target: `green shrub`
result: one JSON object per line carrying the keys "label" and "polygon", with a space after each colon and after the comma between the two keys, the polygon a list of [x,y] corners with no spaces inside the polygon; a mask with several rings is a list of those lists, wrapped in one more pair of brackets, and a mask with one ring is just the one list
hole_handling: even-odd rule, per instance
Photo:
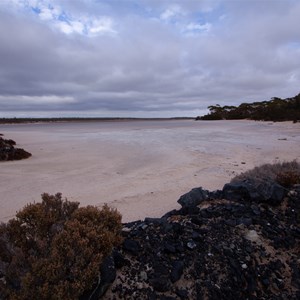
{"label": "green shrub", "polygon": [[113,246],[118,245],[121,240],[120,234],[121,228],[121,216],[117,211],[110,208],[106,205],[101,209],[91,206],[79,208],[79,203],[63,200],[60,194],[53,195],[43,194],[41,203],[29,204],[24,209],[17,213],[16,218],[11,220],[6,224],[2,224],[0,228],[0,277],[3,272],[3,276],[0,282],[0,299],[76,299],[85,291],[91,288],[99,276],[99,267],[104,257],[112,251]]}

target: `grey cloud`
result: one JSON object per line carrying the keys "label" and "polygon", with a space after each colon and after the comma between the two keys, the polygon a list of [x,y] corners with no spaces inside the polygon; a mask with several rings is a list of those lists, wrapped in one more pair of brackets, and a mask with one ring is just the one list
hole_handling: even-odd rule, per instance
{"label": "grey cloud", "polygon": [[[141,116],[151,116],[151,111],[170,116],[182,111],[191,115],[211,104],[238,104],[245,101],[267,100],[274,96],[285,97],[292,96],[299,92],[300,72],[300,35],[297,24],[300,17],[300,4],[296,1],[274,1],[271,6],[265,1],[214,1],[214,7],[209,6],[210,1],[178,1],[178,5],[187,12],[176,24],[161,22],[158,17],[169,5],[169,1],[136,1],[121,1],[122,5],[116,7],[103,2],[79,1],[62,2],[58,0],[54,2],[71,10],[78,15],[82,12],[103,15],[108,15],[117,20],[118,35],[90,37],[75,34],[67,35],[43,22],[33,15],[28,16],[7,11],[0,12],[0,103],[2,112],[42,111],[71,113],[76,111],[83,114],[90,111],[113,115],[123,111],[129,116],[133,113],[139,112]],[[180,26],[200,19],[193,19],[197,12],[212,22],[211,32],[204,35],[198,34],[187,36],[180,31]],[[158,18],[152,18],[155,11]],[[226,16],[220,19],[221,13]]]}

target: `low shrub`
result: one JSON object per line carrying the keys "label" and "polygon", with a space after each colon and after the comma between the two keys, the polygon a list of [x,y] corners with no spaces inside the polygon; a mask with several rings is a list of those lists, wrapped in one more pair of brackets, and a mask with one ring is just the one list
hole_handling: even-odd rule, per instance
{"label": "low shrub", "polygon": [[264,164],[260,166],[254,168],[238,175],[231,180],[232,183],[240,181],[249,180],[249,179],[255,182],[268,181],[275,181],[284,186],[287,184],[283,181],[292,181],[290,182],[297,181],[297,173],[299,177],[300,171],[300,164],[295,160],[295,161],[270,164]]}
{"label": "low shrub", "polygon": [[16,218],[11,220],[6,224],[0,224],[0,299],[78,299],[83,292],[90,289],[100,276],[99,268],[102,261],[112,250],[112,248],[121,242],[121,214],[105,205],[100,209],[93,206],[79,207],[79,203],[63,200],[61,194],[52,195],[42,194],[42,203],[29,204],[16,214]]}

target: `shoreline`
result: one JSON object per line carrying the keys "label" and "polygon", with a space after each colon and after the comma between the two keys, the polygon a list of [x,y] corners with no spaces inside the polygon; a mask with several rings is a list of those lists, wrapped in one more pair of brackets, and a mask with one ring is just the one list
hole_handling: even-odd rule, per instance
{"label": "shoreline", "polygon": [[51,123],[74,122],[123,122],[146,121],[162,121],[183,120],[195,120],[195,118],[193,117],[181,117],[159,118],[129,118],[131,117],[125,118],[120,117],[89,118],[83,118],[64,117],[60,118],[0,118],[0,125],[15,124],[32,124]]}

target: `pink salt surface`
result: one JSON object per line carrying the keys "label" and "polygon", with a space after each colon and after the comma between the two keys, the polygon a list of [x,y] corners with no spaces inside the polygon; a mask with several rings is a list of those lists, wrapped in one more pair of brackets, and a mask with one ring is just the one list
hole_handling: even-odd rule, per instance
{"label": "pink salt surface", "polygon": [[174,120],[168,121],[91,122],[0,125],[0,131],[5,137],[16,140],[18,145],[34,155],[26,160],[0,163],[0,221],[6,221],[13,217],[26,203],[42,201],[40,196],[43,192],[54,193],[60,192],[71,201],[78,201],[83,205],[93,205],[100,206],[106,203],[122,212],[124,222],[151,217],[159,217],[168,211],[179,207],[177,201],[181,195],[193,188],[201,186],[208,190],[220,189],[236,175],[261,164],[281,161],[300,160],[300,123],[294,124],[290,122],[279,123],[246,121],[211,121]]}

